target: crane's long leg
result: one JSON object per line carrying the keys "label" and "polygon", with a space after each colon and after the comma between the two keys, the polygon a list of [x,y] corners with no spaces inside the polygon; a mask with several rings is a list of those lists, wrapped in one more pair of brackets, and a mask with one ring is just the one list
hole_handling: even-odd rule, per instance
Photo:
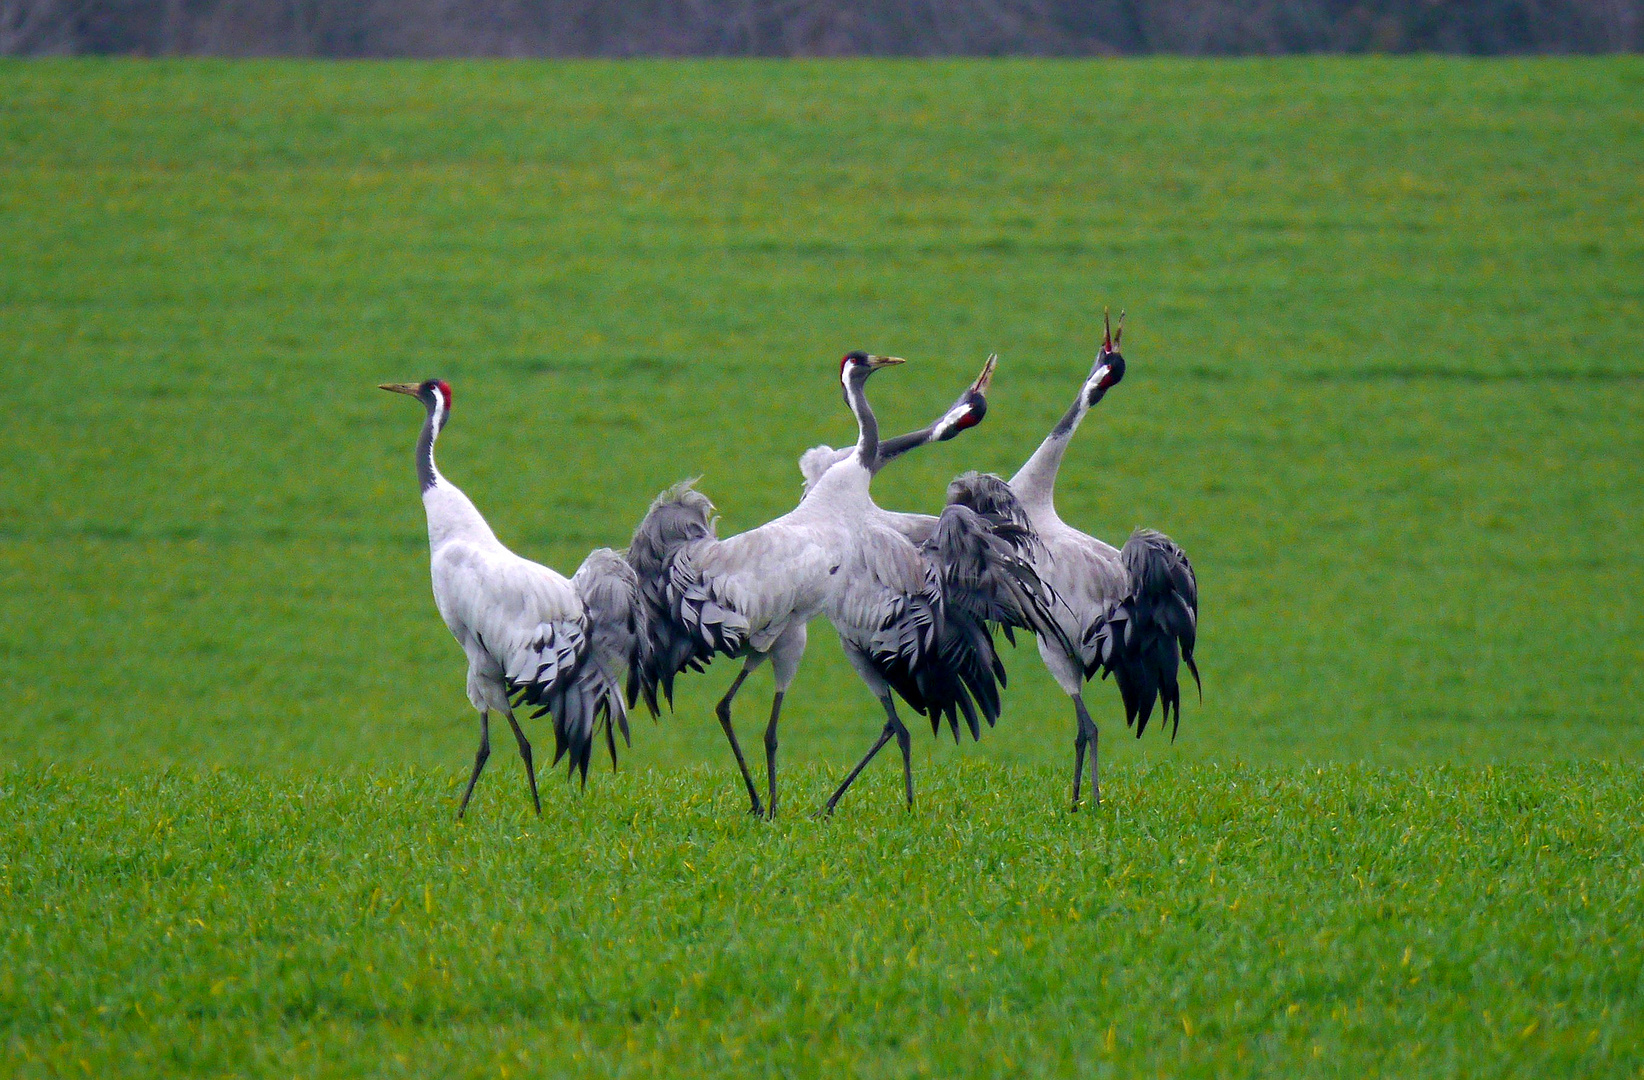
{"label": "crane's long leg", "polygon": [[471,797],[476,782],[490,754],[489,739],[489,712],[481,709],[480,714],[481,737],[472,772],[459,807],[458,820],[462,818]]}
{"label": "crane's long leg", "polygon": [[779,689],[774,693],[769,720],[765,731],[764,742],[766,755],[768,782],[767,816],[774,820],[776,813],[777,799],[776,758],[778,746],[777,731],[781,708],[785,693]]}
{"label": "crane's long leg", "polygon": [[907,807],[910,812],[914,805],[914,791],[911,767],[911,733],[897,716],[890,693],[888,691],[880,698],[889,718],[889,722],[894,725],[897,742],[903,758],[904,774]]}
{"label": "crane's long leg", "polygon": [[832,813],[839,800],[864,768],[892,737],[896,738],[903,757],[905,789],[908,808],[913,808],[913,785],[911,767],[911,734],[898,717],[890,692],[886,690],[879,699],[887,714],[887,722],[878,740],[842,783],[819,812],[818,816]]}
{"label": "crane's long leg", "polygon": [[525,765],[531,794],[537,815],[541,816],[541,808],[534,768],[532,749],[526,736],[519,725],[511,709],[506,709],[504,713],[515,735],[520,755]]}
{"label": "crane's long leg", "polygon": [[1080,694],[1076,693],[1071,696],[1075,711],[1078,730],[1075,742],[1076,761],[1073,782],[1073,792],[1072,811],[1076,813],[1080,805],[1080,790],[1087,743],[1089,748],[1092,797],[1093,804],[1099,805],[1101,800],[1098,776],[1098,728],[1091,718]]}
{"label": "crane's long leg", "polygon": [[751,802],[750,812],[757,815],[763,814],[763,809],[757,789],[736,736],[732,722],[731,709],[732,701],[751,672],[764,658],[763,653],[750,656],[726,693],[716,707],[716,712],[729,742],[745,783]]}
{"label": "crane's long leg", "polygon": [[767,814],[771,819],[775,818],[777,803],[776,758],[778,745],[777,730],[781,707],[787,691],[792,683],[806,647],[808,631],[805,624],[801,623],[786,630],[775,640],[770,651],[775,687],[770,717],[765,734],[768,786]]}
{"label": "crane's long leg", "polygon": [[863,758],[853,769],[823,807],[816,812],[815,816],[831,815],[839,800],[866,766],[895,734],[895,727],[891,722],[887,722],[878,739]]}

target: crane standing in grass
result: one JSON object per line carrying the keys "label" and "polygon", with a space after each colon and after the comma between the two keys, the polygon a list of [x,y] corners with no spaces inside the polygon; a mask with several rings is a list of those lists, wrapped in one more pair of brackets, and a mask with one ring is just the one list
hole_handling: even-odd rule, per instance
{"label": "crane standing in grass", "polygon": [[536,716],[552,713],[556,742],[555,763],[569,754],[569,769],[580,770],[584,784],[594,735],[601,722],[614,763],[616,750],[612,724],[629,731],[617,671],[632,664],[643,633],[643,614],[637,602],[637,582],[629,565],[608,548],[592,552],[572,580],[515,554],[502,545],[467,496],[438,473],[433,445],[451,414],[452,390],[445,381],[431,378],[421,383],[383,384],[381,389],[418,398],[427,414],[416,448],[416,464],[429,531],[433,590],[439,612],[468,657],[467,695],[480,716],[481,740],[457,816],[461,819],[489,754],[489,716],[501,711],[514,732],[537,814],[541,814],[531,747],[512,711],[515,704],[539,706]]}
{"label": "crane standing in grass", "polygon": [[1126,709],[1127,726],[1134,723],[1138,738],[1144,732],[1157,700],[1163,703],[1163,718],[1172,721],[1172,739],[1180,720],[1179,656],[1199,684],[1194,654],[1198,608],[1196,576],[1184,551],[1159,531],[1136,529],[1121,551],[1064,523],[1055,509],[1055,483],[1066,448],[1085,415],[1125,373],[1125,361],[1119,350],[1124,315],[1116,332],[1109,326],[1094,365],[1072,405],[1030,458],[1007,483],[992,475],[967,474],[950,485],[949,502],[965,505],[994,520],[1012,520],[1031,528],[1039,537],[1031,558],[1036,570],[1061,601],[1055,607],[1061,634],[1038,636],[1039,654],[1075,710],[1076,728],[1072,807],[1079,809],[1084,758],[1088,747],[1093,800],[1100,802],[1096,728],[1082,699],[1083,682],[1098,673],[1114,675]]}

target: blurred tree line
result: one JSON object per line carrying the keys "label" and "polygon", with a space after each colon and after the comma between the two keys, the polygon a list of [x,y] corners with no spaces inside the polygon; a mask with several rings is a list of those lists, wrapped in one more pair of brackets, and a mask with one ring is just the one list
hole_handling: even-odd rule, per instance
{"label": "blurred tree line", "polygon": [[0,54],[103,53],[138,54],[290,55],[336,57],[481,55],[507,56],[756,55],[760,56],[929,55],[1273,54],[1303,52],[1423,51],[1474,54],[1639,51],[1644,0],[962,0],[311,0],[0,0]]}

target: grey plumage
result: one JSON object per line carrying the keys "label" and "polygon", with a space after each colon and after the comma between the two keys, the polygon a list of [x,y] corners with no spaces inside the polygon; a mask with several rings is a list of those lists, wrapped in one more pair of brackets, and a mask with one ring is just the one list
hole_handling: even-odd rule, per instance
{"label": "grey plumage", "polygon": [[940,557],[928,547],[917,547],[881,522],[862,530],[855,545],[842,562],[839,586],[826,611],[848,653],[873,685],[875,675],[919,713],[930,718],[934,732],[945,717],[958,740],[958,716],[962,714],[974,737],[979,737],[978,709],[990,725],[998,718],[1004,674],[985,624],[967,607],[951,603]]}
{"label": "grey plumage", "polygon": [[990,521],[1000,525],[1012,525],[1025,530],[1032,530],[1025,508],[1005,480],[993,474],[969,471],[951,481],[947,490],[947,502],[951,505],[965,506]]}
{"label": "grey plumage", "polygon": [[[1031,530],[1008,524],[998,526],[963,507],[950,506],[929,525],[909,528],[908,515],[891,514],[875,505],[868,483],[883,461],[876,438],[877,424],[860,385],[847,386],[847,399],[857,416],[860,434],[856,452],[831,464],[801,502],[849,523],[835,588],[825,609],[855,669],[880,700],[888,720],[876,743],[829,799],[822,812],[830,812],[867,763],[894,736],[902,753],[907,804],[914,803],[909,733],[894,709],[893,694],[930,719],[935,732],[946,718],[957,742],[961,714],[974,738],[980,737],[980,719],[996,721],[1006,674],[991,637],[994,626],[1029,627],[1053,633],[1047,590],[1019,550],[1032,542]],[[991,357],[983,380],[993,369]]]}
{"label": "grey plumage", "polygon": [[820,613],[830,585],[830,550],[838,545],[837,529],[809,514],[793,512],[757,528],[723,540],[716,535],[713,505],[687,481],[661,493],[637,528],[626,556],[637,575],[646,621],[646,642],[639,650],[637,689],[654,715],[659,710],[658,693],[672,705],[674,680],[684,670],[702,670],[718,655],[744,659],[743,670],[716,710],[743,775],[754,813],[764,812],[731,723],[730,704],[747,675],[768,658],[773,660],[777,689],[767,733],[767,765],[773,801],[775,788],[775,728],[782,698],[796,671],[810,620]]}
{"label": "grey plumage", "polygon": [[[881,464],[876,424],[861,395],[861,385],[874,369],[901,361],[853,352],[841,364],[841,382],[858,415],[858,446],[844,452],[821,447],[807,454],[802,466],[809,478],[806,494],[794,511],[750,531],[722,540],[716,535],[712,504],[687,482],[662,493],[637,529],[627,555],[637,574],[648,620],[648,645],[641,650],[639,692],[654,711],[660,695],[671,703],[674,678],[684,670],[700,670],[719,655],[744,658],[744,668],[716,709],[743,776],[754,812],[761,812],[760,798],[744,759],[731,720],[731,703],[748,673],[768,656],[776,672],[776,694],[765,736],[770,811],[774,814],[776,733],[782,699],[804,652],[807,622],[825,611],[845,638],[848,626],[862,633],[846,640],[847,650],[872,678],[876,663],[895,669],[896,657],[940,651],[941,582],[929,582],[917,548],[883,521],[885,515],[867,499],[867,481]],[[981,377],[944,416],[927,428],[898,438],[896,452],[950,437],[972,425],[986,405],[983,396],[992,368],[991,358]],[[867,575],[891,580],[885,591],[859,597],[844,586],[866,580],[855,571],[860,563]],[[883,606],[847,616],[858,600]],[[882,559],[881,542],[895,549],[892,559]]]}

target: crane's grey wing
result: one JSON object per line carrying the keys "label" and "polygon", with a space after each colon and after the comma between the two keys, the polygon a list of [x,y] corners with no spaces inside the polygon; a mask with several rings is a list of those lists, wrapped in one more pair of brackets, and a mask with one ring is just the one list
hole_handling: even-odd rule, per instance
{"label": "crane's grey wing", "polygon": [[1044,550],[1036,533],[1009,513],[988,518],[956,502],[946,507],[926,548],[942,568],[943,581],[950,606],[961,608],[986,624],[999,626],[1014,643],[1013,629],[1024,629],[1052,639],[1071,656],[1079,653],[1057,613],[1064,604],[1036,570],[1032,559]]}
{"label": "crane's grey wing", "polygon": [[969,471],[951,481],[947,491],[947,504],[965,506],[993,524],[1013,524],[1023,529],[1031,529],[1027,512],[1006,481],[994,474]]}
{"label": "crane's grey wing", "polygon": [[832,567],[838,564],[821,542],[815,529],[783,518],[696,552],[691,560],[692,588],[680,610],[689,624],[697,626],[704,640],[713,640],[718,651],[734,656],[745,646],[763,652],[794,620],[807,621],[821,610],[828,594]]}
{"label": "crane's grey wing", "polygon": [[1063,533],[1044,538],[1032,561],[1041,578],[1056,597],[1052,609],[1071,642],[1078,647],[1066,654],[1086,671],[1088,677],[1095,667],[1097,652],[1093,642],[1086,642],[1085,635],[1129,589],[1129,578],[1123,567],[1118,550],[1093,537],[1068,529]]}
{"label": "crane's grey wing", "polygon": [[915,513],[885,512],[884,517],[887,524],[917,547],[925,543],[934,533],[938,520],[935,516]]}
{"label": "crane's grey wing", "polygon": [[549,568],[524,559],[498,546],[483,546],[459,541],[445,544],[435,551],[431,565],[435,597],[442,616],[461,642],[476,635],[485,638],[487,648],[510,677],[524,670],[519,653],[541,624],[580,623],[584,611],[568,580]]}
{"label": "crane's grey wing", "polygon": [[1109,602],[1085,635],[1085,644],[1094,647],[1095,661],[1087,675],[1099,666],[1104,676],[1114,674],[1126,707],[1128,725],[1135,722],[1138,738],[1144,732],[1156,700],[1163,701],[1163,719],[1172,720],[1172,741],[1180,724],[1178,657],[1185,662],[1197,684],[1201,686],[1194,656],[1198,607],[1197,578],[1184,551],[1163,533],[1139,528],[1129,539],[1120,553],[1128,584],[1125,594]]}
{"label": "crane's grey wing", "polygon": [[828,556],[810,529],[784,518],[722,541],[715,536],[712,504],[687,484],[676,485],[658,498],[635,533],[627,558],[637,574],[647,620],[646,645],[641,648],[640,685],[648,706],[657,711],[657,689],[671,702],[674,677],[683,670],[702,670],[716,655],[741,656],[747,648],[763,652],[794,620],[807,621],[823,606],[829,575]]}
{"label": "crane's grey wing", "polygon": [[[632,566],[617,552],[609,548],[600,548],[591,552],[572,577],[571,583],[586,611],[595,659],[613,679],[625,671],[628,676],[627,701],[631,704],[637,695],[639,661],[638,650],[646,639],[644,606],[640,598],[638,577]],[[626,742],[630,739],[626,713],[624,708],[615,715]],[[615,762],[614,743],[610,748]]]}

